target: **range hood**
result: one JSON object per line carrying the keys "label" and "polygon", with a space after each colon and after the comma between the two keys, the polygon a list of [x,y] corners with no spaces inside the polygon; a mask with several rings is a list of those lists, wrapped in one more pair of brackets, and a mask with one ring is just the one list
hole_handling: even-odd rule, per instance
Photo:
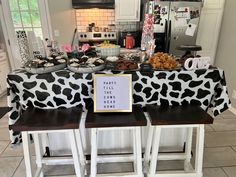
{"label": "range hood", "polygon": [[92,8],[109,9],[114,9],[115,7],[115,0],[72,0],[72,4],[73,8],[78,9],[87,9]]}

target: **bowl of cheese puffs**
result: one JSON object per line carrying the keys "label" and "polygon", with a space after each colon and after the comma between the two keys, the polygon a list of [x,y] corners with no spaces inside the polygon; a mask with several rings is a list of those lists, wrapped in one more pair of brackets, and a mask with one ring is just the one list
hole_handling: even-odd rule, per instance
{"label": "bowl of cheese puffs", "polygon": [[152,68],[155,70],[173,70],[179,68],[179,64],[178,61],[175,60],[175,58],[166,53],[160,52],[158,52],[156,53],[148,59],[147,63],[151,64]]}

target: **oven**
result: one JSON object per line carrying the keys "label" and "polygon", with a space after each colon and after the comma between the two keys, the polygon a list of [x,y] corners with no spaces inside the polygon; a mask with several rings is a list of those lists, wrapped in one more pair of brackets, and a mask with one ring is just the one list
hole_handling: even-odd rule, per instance
{"label": "oven", "polygon": [[91,46],[95,46],[105,41],[109,41],[110,43],[117,44],[117,36],[116,32],[78,32],[78,38],[79,46],[81,46],[85,43],[87,43]]}

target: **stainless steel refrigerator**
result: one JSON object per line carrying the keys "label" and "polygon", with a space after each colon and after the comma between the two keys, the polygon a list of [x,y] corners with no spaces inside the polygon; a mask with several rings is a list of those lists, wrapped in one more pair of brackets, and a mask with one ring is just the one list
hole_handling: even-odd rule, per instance
{"label": "stainless steel refrigerator", "polygon": [[152,12],[154,16],[154,34],[156,49],[155,47],[155,52],[159,51],[168,53],[172,54],[176,56],[181,56],[186,52],[175,49],[181,45],[195,45],[196,43],[197,34],[200,17],[201,10],[202,6],[202,2],[198,0],[196,1],[153,1],[152,8],[153,6]]}

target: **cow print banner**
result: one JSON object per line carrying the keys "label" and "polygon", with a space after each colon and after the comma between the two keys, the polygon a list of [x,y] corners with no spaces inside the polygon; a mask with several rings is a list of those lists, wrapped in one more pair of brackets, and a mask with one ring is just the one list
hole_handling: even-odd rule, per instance
{"label": "cow print banner", "polygon": [[[230,103],[225,80],[224,71],[220,69],[209,69],[207,70],[203,70],[187,71],[183,70],[173,71],[157,71],[145,73],[142,73],[138,71],[128,72],[112,72],[115,74],[132,74],[133,86],[133,103],[144,106],[147,104],[163,104],[174,105],[193,104],[200,105],[205,111],[211,106],[215,117],[229,108]],[[85,110],[93,103],[92,74],[82,74],[76,73],[66,70],[62,70],[50,73],[42,74],[30,74],[23,70],[18,70],[9,74],[7,79],[8,85],[8,105],[11,109],[9,113],[9,125],[14,124],[19,117],[22,111],[26,109],[28,106],[32,106],[44,109],[53,108],[66,108],[76,106],[80,106]],[[14,132],[10,129],[10,137],[13,145],[21,142],[21,137],[20,132]],[[111,71],[103,71],[102,73],[112,73]]]}

